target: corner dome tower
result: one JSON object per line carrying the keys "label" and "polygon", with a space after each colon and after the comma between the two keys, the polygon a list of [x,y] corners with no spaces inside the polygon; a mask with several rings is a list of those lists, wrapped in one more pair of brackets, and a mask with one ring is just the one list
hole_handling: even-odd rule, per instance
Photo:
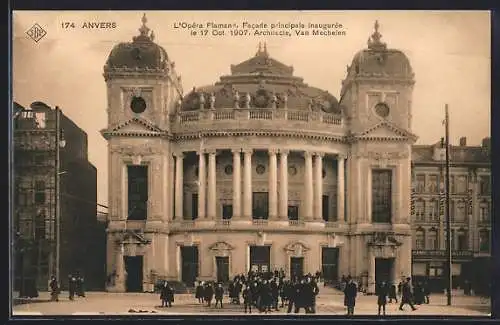
{"label": "corner dome tower", "polygon": [[132,42],[126,42],[117,44],[112,50],[109,55],[105,65],[104,70],[124,69],[125,70],[164,70],[169,59],[165,49],[154,42],[154,32],[146,26],[147,20],[145,13],[142,18],[142,25],[139,29],[140,35],[133,37]]}

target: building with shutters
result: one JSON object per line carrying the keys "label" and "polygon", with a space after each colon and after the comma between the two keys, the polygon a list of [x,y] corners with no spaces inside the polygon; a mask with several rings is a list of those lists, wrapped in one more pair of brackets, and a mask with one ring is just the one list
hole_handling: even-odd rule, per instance
{"label": "building with shutters", "polygon": [[[476,287],[481,287],[484,281],[491,279],[490,268],[491,246],[491,163],[490,138],[485,138],[480,146],[468,146],[465,137],[461,137],[458,145],[450,146],[450,205],[453,287],[464,286],[464,281],[468,281]],[[412,262],[412,274],[415,279],[428,279],[436,290],[441,290],[446,282],[446,225],[444,192],[445,170],[445,149],[443,143],[439,142],[433,145],[413,145],[412,156],[413,172],[412,221],[413,239]]]}
{"label": "building with shutters", "polygon": [[96,214],[97,204],[97,177],[96,168],[88,161],[87,150],[87,134],[62,112],[57,108],[52,108],[41,102],[34,102],[28,108],[14,103],[13,120],[13,172],[12,176],[13,214],[12,222],[14,234],[13,257],[13,266],[14,290],[21,291],[21,287],[36,284],[39,290],[46,290],[51,276],[58,275],[62,288],[67,289],[67,275],[77,271],[86,278],[86,289],[103,289],[105,280],[105,223],[98,222]]}
{"label": "building with shutters", "polygon": [[417,137],[411,132],[412,91],[415,80],[409,60],[403,52],[388,47],[382,40],[377,22],[366,48],[356,53],[347,69],[339,99],[326,91],[310,86],[287,65],[272,57],[264,44],[245,61],[230,66],[230,74],[221,76],[213,85],[196,87],[184,94],[173,60],[155,40],[143,16],[143,24],[132,41],[117,44],[110,53],[104,68],[108,100],[108,121],[101,133],[108,142],[109,176],[109,217],[107,251],[108,290],[118,292],[151,290],[152,283],[160,279],[192,285],[195,279],[223,281],[250,270],[261,271],[283,269],[288,276],[322,271],[327,281],[337,281],[343,274],[357,278],[370,293],[374,291],[376,281],[396,281],[411,274],[412,237],[410,211],[411,149]]}

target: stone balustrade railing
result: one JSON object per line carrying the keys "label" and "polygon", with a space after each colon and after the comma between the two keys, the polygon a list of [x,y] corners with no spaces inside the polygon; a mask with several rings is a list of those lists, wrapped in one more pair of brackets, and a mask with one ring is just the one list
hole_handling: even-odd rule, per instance
{"label": "stone balustrade railing", "polygon": [[202,130],[206,130],[242,129],[275,129],[278,123],[282,129],[289,129],[293,130],[302,129],[312,129],[316,131],[332,132],[343,128],[343,122],[340,115],[314,111],[301,111],[288,109],[284,110],[268,109],[224,109],[220,110],[207,110],[179,112],[174,117],[173,132],[182,132]]}

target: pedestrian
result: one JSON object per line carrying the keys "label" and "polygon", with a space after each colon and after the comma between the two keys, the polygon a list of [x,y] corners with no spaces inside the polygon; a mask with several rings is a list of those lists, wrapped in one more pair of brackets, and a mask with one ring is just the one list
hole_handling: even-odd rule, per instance
{"label": "pedestrian", "polygon": [[197,302],[201,304],[203,303],[204,289],[204,283],[205,282],[201,281],[197,284],[195,291],[195,298],[199,301]]}
{"label": "pedestrian", "polygon": [[205,303],[206,301],[208,308],[209,306],[210,308],[214,293],[214,289],[211,283],[209,282],[207,285],[207,286],[204,291],[205,293]]}
{"label": "pedestrian", "polygon": [[243,296],[244,308],[244,312],[247,313],[247,309],[250,314],[251,314],[252,304],[253,304],[252,291],[250,286],[246,284],[243,290]]}
{"label": "pedestrian", "polygon": [[429,304],[430,302],[430,290],[429,285],[427,281],[426,280],[423,284],[422,289],[423,289],[424,301],[425,304]]}
{"label": "pedestrian", "polygon": [[75,293],[76,289],[76,279],[73,275],[69,274],[68,277],[68,284],[69,298],[70,300],[74,300]]}
{"label": "pedestrian", "polygon": [[222,286],[222,283],[218,283],[218,284],[215,289],[215,307],[216,309],[219,303],[220,303],[220,308],[223,308],[223,298],[224,290]]}
{"label": "pedestrian", "polygon": [[346,287],[344,291],[345,298],[344,299],[344,303],[347,308],[347,315],[354,315],[354,311],[355,305],[358,289],[352,278],[348,277]]}
{"label": "pedestrian", "polygon": [[400,305],[399,310],[403,310],[403,306],[406,304],[410,305],[410,306],[414,312],[416,309],[412,303],[412,291],[410,283],[411,279],[409,276],[403,284],[402,282],[401,289],[401,301]]}
{"label": "pedestrian", "polygon": [[78,297],[85,297],[84,279],[84,277],[82,276],[78,276],[77,279],[77,291],[76,293]]}
{"label": "pedestrian", "polygon": [[395,284],[391,284],[388,291],[389,303],[392,303],[393,298],[397,304],[398,302],[397,293],[397,289]]}
{"label": "pedestrian", "polygon": [[55,276],[52,276],[51,279],[49,286],[50,286],[51,292],[51,301],[59,301],[58,299],[60,291],[60,289],[57,280]]}
{"label": "pedestrian", "polygon": [[161,291],[160,298],[162,302],[162,307],[172,307],[172,303],[174,302],[174,294],[173,289],[169,284],[166,280]]}
{"label": "pedestrian", "polygon": [[386,314],[386,308],[388,291],[388,287],[386,283],[382,281],[377,287],[376,291],[378,308],[378,315],[380,316],[382,309],[384,317]]}

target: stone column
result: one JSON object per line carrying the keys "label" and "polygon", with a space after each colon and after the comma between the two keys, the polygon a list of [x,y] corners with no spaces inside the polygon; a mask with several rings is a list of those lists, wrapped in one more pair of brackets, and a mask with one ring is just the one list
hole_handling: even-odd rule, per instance
{"label": "stone column", "polygon": [[233,203],[232,201],[233,209],[233,217],[239,218],[242,216],[241,205],[241,149],[232,149],[233,157]]}
{"label": "stone column", "polygon": [[288,156],[289,150],[280,150],[280,194],[279,217],[281,219],[288,219]]}
{"label": "stone column", "polygon": [[272,219],[278,217],[278,191],[277,185],[278,187],[277,180],[277,149],[272,148],[268,150],[269,156],[269,218]]}
{"label": "stone column", "polygon": [[313,172],[312,155],[310,152],[304,151],[305,164],[305,168],[304,189],[305,193],[304,200],[304,219],[308,220],[312,219],[313,215]]}
{"label": "stone column", "polygon": [[124,262],[124,244],[119,242],[118,246],[118,250],[116,256],[117,260],[116,261],[116,272],[117,276],[115,280],[115,286],[114,291],[119,292],[125,292],[126,274]]}
{"label": "stone column", "polygon": [[174,156],[176,157],[175,186],[175,219],[183,219],[183,160],[184,156],[183,153],[178,153]]}
{"label": "stone column", "polygon": [[206,217],[206,166],[205,153],[202,151],[199,152],[199,157],[198,180],[198,218],[202,219]]}
{"label": "stone column", "polygon": [[375,293],[375,257],[373,252],[373,248],[369,247],[368,250],[368,285],[367,292],[370,293]]}
{"label": "stone column", "polygon": [[216,177],[216,151],[214,150],[209,152],[208,173],[208,192],[207,213],[207,217],[212,218],[210,219],[215,219],[216,215],[217,200]]}
{"label": "stone column", "polygon": [[315,153],[315,177],[314,200],[314,219],[322,219],[322,202],[323,188],[323,184],[322,169],[323,171],[322,163],[323,153]]}
{"label": "stone column", "polygon": [[337,221],[341,223],[345,222],[344,218],[345,206],[344,207],[345,201],[345,188],[344,169],[345,157],[342,155],[338,155],[337,160],[337,183],[338,181],[337,188]]}
{"label": "stone column", "polygon": [[253,149],[244,149],[244,178],[243,201],[244,206],[243,211],[243,217],[248,219],[252,218],[252,157]]}

